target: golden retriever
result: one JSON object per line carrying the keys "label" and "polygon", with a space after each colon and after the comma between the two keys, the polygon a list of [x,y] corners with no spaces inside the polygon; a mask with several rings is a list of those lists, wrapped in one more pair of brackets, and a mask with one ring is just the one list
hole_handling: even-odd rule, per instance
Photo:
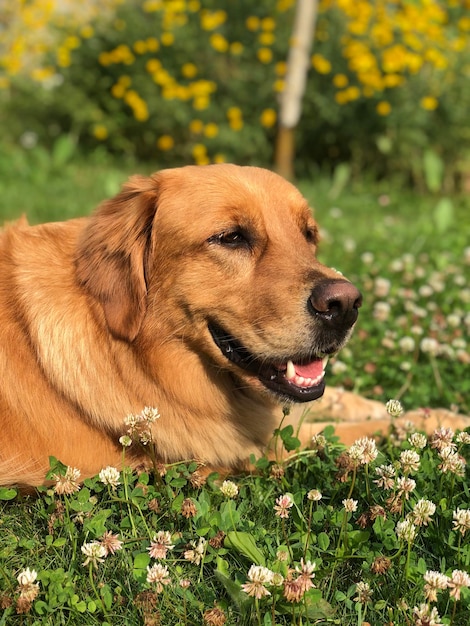
{"label": "golden retriever", "polygon": [[[148,177],[133,176],[117,196],[103,203],[91,217],[29,227],[23,219],[0,233],[0,430],[0,484],[37,485],[43,483],[51,455],[82,471],[82,478],[98,473],[104,466],[122,464],[122,448],[118,439],[127,431],[123,421],[128,414],[138,414],[146,407],[157,407],[160,414],[153,427],[153,437],[160,462],[197,459],[212,467],[241,468],[252,453],[260,455],[281,419],[283,402],[308,402],[321,396],[324,390],[324,368],[328,355],[338,352],[349,337],[361,303],[361,293],[339,273],[316,260],[318,230],[306,200],[294,186],[268,170],[230,165],[209,165],[167,169]],[[136,466],[145,458],[131,447],[126,459]]]}

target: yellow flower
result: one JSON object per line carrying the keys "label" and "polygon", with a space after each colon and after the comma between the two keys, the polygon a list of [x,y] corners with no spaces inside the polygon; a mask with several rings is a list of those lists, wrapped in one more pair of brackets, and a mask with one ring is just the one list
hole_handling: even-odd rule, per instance
{"label": "yellow flower", "polygon": [[195,64],[191,63],[186,63],[182,66],[181,71],[182,75],[187,78],[193,78],[197,75],[198,71],[198,70]]}
{"label": "yellow flower", "polygon": [[118,83],[113,85],[111,89],[111,93],[114,97],[118,99],[123,98],[126,92],[126,89],[124,85],[120,83]]}
{"label": "yellow flower", "polygon": [[424,109],[430,111],[434,110],[438,107],[439,103],[437,99],[435,97],[431,96],[426,96],[420,99],[420,106]]}
{"label": "yellow flower", "polygon": [[63,45],[70,50],[75,49],[79,47],[81,43],[79,38],[76,36],[71,35],[73,36],[68,36],[65,40]]}
{"label": "yellow flower", "polygon": [[171,150],[174,146],[174,140],[172,136],[168,135],[161,135],[157,141],[157,148],[162,151],[167,151]]}
{"label": "yellow flower", "polygon": [[204,131],[204,135],[208,138],[213,138],[218,135],[219,129],[216,123],[209,123],[205,126]]}
{"label": "yellow flower", "polygon": [[104,125],[100,124],[96,124],[93,128],[93,134],[95,138],[101,141],[105,140],[108,136],[108,131],[106,127]]}
{"label": "yellow flower", "polygon": [[266,17],[261,20],[261,28],[265,31],[272,31],[276,28],[276,24],[275,20],[271,17]]}
{"label": "yellow flower", "polygon": [[189,0],[188,5],[188,9],[192,12],[196,13],[199,12],[200,8],[200,4],[199,0]]}
{"label": "yellow flower", "polygon": [[204,128],[204,126],[203,122],[199,119],[195,119],[190,122],[189,127],[190,131],[195,134],[198,134],[202,132]]}
{"label": "yellow flower", "polygon": [[242,112],[240,108],[238,107],[230,107],[227,111],[227,117],[230,121],[230,119],[241,118],[242,116]]}
{"label": "yellow flower", "polygon": [[287,63],[283,61],[279,61],[281,62],[276,63],[275,67],[275,71],[278,76],[283,76],[286,74],[287,68]]}
{"label": "yellow flower", "polygon": [[146,68],[147,72],[151,73],[151,74],[156,72],[160,70],[162,66],[160,61],[157,59],[149,59],[146,64]]}
{"label": "yellow flower", "polygon": [[229,120],[229,125],[232,130],[237,131],[241,130],[242,129],[244,124],[242,119],[240,118],[233,118]]}
{"label": "yellow flower", "polygon": [[198,158],[205,157],[207,153],[207,149],[205,145],[200,143],[194,145],[192,150],[192,154],[195,159]]}
{"label": "yellow flower", "polygon": [[46,67],[34,68],[31,73],[31,78],[37,82],[41,82],[46,80],[52,77],[55,73],[54,67],[48,66]]}
{"label": "yellow flower", "polygon": [[230,44],[230,50],[231,54],[238,56],[242,54],[244,49],[243,43],[239,42],[234,42]]}
{"label": "yellow flower", "polygon": [[271,108],[269,108],[262,111],[260,118],[260,122],[263,127],[269,128],[273,127],[276,123],[277,119],[277,114],[275,110]]}
{"label": "yellow flower", "polygon": [[196,110],[204,110],[208,108],[210,103],[210,100],[208,96],[199,96],[193,99],[193,108]]}
{"label": "yellow flower", "polygon": [[351,86],[346,89],[346,94],[349,101],[352,101],[357,99],[361,96],[361,92],[359,88],[356,86]]}
{"label": "yellow flower", "polygon": [[160,45],[157,39],[153,37],[149,37],[151,38],[147,38],[146,42],[147,50],[150,52],[155,52],[159,50],[160,46]]}
{"label": "yellow flower", "polygon": [[171,46],[174,42],[174,37],[173,33],[169,32],[164,32],[161,37],[161,41],[162,45],[167,46]]}
{"label": "yellow flower", "polygon": [[385,101],[381,101],[377,104],[376,109],[377,113],[382,116],[387,116],[389,115],[391,111],[391,104]]}
{"label": "yellow flower", "polygon": [[246,20],[245,24],[246,24],[247,29],[253,32],[259,29],[260,27],[260,21],[258,17],[254,16],[249,16]]}
{"label": "yellow flower", "polygon": [[347,86],[349,81],[348,82],[348,77],[344,74],[336,74],[333,78],[333,85],[338,88],[343,88]]}
{"label": "yellow flower", "polygon": [[260,48],[257,52],[257,56],[260,62],[264,64],[267,64],[271,62],[273,57],[273,53],[272,53],[271,49],[263,47],[264,48]]}
{"label": "yellow flower", "polygon": [[347,103],[348,101],[347,91],[338,91],[335,95],[335,99],[338,104],[342,105]]}
{"label": "yellow flower", "polygon": [[285,85],[285,81],[280,79],[279,79],[275,81],[273,86],[274,90],[276,93],[280,93],[284,91]]}
{"label": "yellow flower", "polygon": [[275,40],[275,36],[273,33],[269,32],[263,32],[258,36],[258,40],[261,45],[265,46],[269,46],[274,44]]}
{"label": "yellow flower", "polygon": [[312,65],[317,72],[321,74],[326,74],[330,73],[332,68],[331,63],[320,54],[314,54],[311,59]]}
{"label": "yellow flower", "polygon": [[229,44],[225,37],[218,33],[216,33],[210,36],[210,43],[213,48],[217,51],[222,53],[227,51],[229,47]]}
{"label": "yellow flower", "polygon": [[214,156],[214,163],[224,163],[226,162],[226,158],[225,155],[218,153]]}
{"label": "yellow flower", "polygon": [[141,55],[146,53],[147,51],[147,46],[146,42],[142,40],[138,40],[133,44],[133,48],[136,53]]}
{"label": "yellow flower", "polygon": [[81,37],[85,39],[87,39],[91,38],[94,34],[94,30],[92,26],[90,25],[86,25],[81,28],[80,33]]}

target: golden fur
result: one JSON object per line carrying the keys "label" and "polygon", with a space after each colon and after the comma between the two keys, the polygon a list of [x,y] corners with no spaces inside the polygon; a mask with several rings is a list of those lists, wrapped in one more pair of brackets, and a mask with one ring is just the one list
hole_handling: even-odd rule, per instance
{"label": "golden fur", "polygon": [[[266,388],[257,375],[226,358],[207,327],[210,319],[228,331],[256,356],[256,363],[279,363],[336,350],[347,340],[353,320],[337,329],[305,306],[315,286],[324,281],[350,286],[339,274],[316,261],[317,229],[306,200],[289,182],[264,169],[225,165],[168,169],[148,177],[133,176],[116,197],[103,203],[91,217],[30,227],[22,220],[0,233],[0,432],[0,484],[38,485],[44,480],[49,454],[82,471],[82,477],[93,475],[107,465],[119,466],[123,455],[118,439],[125,431],[123,420],[129,413],[140,413],[145,406],[157,407],[161,415],[153,430],[160,461],[199,459],[211,467],[241,467],[252,453],[260,454],[281,418],[280,398]],[[131,463],[138,464],[143,460],[136,454]]]}

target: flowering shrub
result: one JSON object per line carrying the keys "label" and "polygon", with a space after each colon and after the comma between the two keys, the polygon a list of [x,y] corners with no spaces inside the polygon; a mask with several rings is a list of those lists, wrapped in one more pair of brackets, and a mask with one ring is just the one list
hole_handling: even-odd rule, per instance
{"label": "flowering shrub", "polygon": [[[86,148],[101,144],[110,150],[156,159],[163,164],[202,163],[224,161],[270,163],[278,111],[278,97],[284,87],[287,53],[295,2],[291,0],[240,1],[192,0],[145,0],[121,2],[113,0],[98,4],[90,0],[77,6],[36,0],[10,8],[12,25],[1,53],[3,104],[11,119],[10,133],[25,140],[35,136],[48,143],[61,132],[73,133]],[[303,118],[298,135],[300,171],[307,171],[310,162],[353,160],[356,166],[377,164],[378,155],[383,168],[409,171],[416,182],[434,189],[454,184],[454,175],[464,175],[469,161],[460,140],[468,130],[469,89],[468,2],[407,1],[321,0]],[[444,162],[449,170],[444,180]]]}

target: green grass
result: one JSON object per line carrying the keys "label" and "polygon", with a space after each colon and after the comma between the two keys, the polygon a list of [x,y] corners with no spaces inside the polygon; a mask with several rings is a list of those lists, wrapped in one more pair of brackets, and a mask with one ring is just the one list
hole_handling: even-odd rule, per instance
{"label": "green grass", "polygon": [[[458,601],[451,595],[452,587],[437,591],[436,601],[431,601],[424,581],[428,571],[437,571],[451,579],[454,570],[467,571],[470,566],[470,525],[468,479],[469,444],[452,433],[440,433],[448,445],[443,452],[434,437],[423,449],[407,432],[385,439],[374,458],[347,452],[331,432],[309,452],[299,452],[283,469],[261,458],[257,474],[233,478],[239,490],[235,498],[224,495],[215,475],[200,485],[197,465],[167,467],[163,476],[123,472],[115,489],[95,477],[65,496],[44,488],[37,498],[19,497],[14,490],[0,489],[0,625],[169,625],[223,624],[222,617],[207,613],[216,606],[230,626],[340,624],[419,624],[416,611],[437,610],[444,624],[467,626],[470,607],[470,590],[465,586]],[[318,175],[298,184],[314,206],[323,231],[320,259],[354,279],[365,295],[356,335],[330,367],[328,380],[382,399],[400,397],[405,408],[439,405],[469,411],[470,382],[468,378],[469,305],[469,200],[418,196],[389,181],[340,184],[341,180]],[[25,212],[33,222],[62,219],[89,212],[101,199],[115,192],[130,173],[152,169],[131,163],[115,164],[98,154],[87,162],[75,158],[66,145],[55,153],[13,153],[0,159],[0,218],[13,219]],[[288,600],[287,584],[265,584],[271,595],[256,600],[242,590],[252,564],[265,567],[286,579],[297,579],[303,559],[315,565],[313,585],[297,603]],[[96,564],[87,563],[81,546],[101,540],[106,530],[118,536],[123,547]],[[173,547],[161,562],[151,558],[148,549],[157,531],[169,531]],[[161,590],[147,579],[147,567],[159,562],[169,570]],[[427,524],[418,524],[416,504],[424,498],[436,507]],[[396,473],[388,488],[376,484],[378,467],[392,464]],[[293,502],[285,519],[276,515],[276,500],[287,493]],[[205,540],[200,563],[190,562],[184,553],[195,549],[201,537]],[[16,578],[26,567],[37,571],[37,580],[21,586]],[[295,450],[298,443],[288,427],[278,433],[287,448]],[[401,523],[416,525],[414,538],[404,536]],[[415,452],[415,468],[406,465],[405,451]],[[357,510],[348,513],[342,501],[355,499]],[[307,493],[319,488],[322,500],[310,500]],[[183,515],[185,499],[193,505],[192,516]],[[407,499],[402,485],[415,481]],[[360,594],[360,582],[370,587]],[[455,524],[463,518],[462,532]]]}

